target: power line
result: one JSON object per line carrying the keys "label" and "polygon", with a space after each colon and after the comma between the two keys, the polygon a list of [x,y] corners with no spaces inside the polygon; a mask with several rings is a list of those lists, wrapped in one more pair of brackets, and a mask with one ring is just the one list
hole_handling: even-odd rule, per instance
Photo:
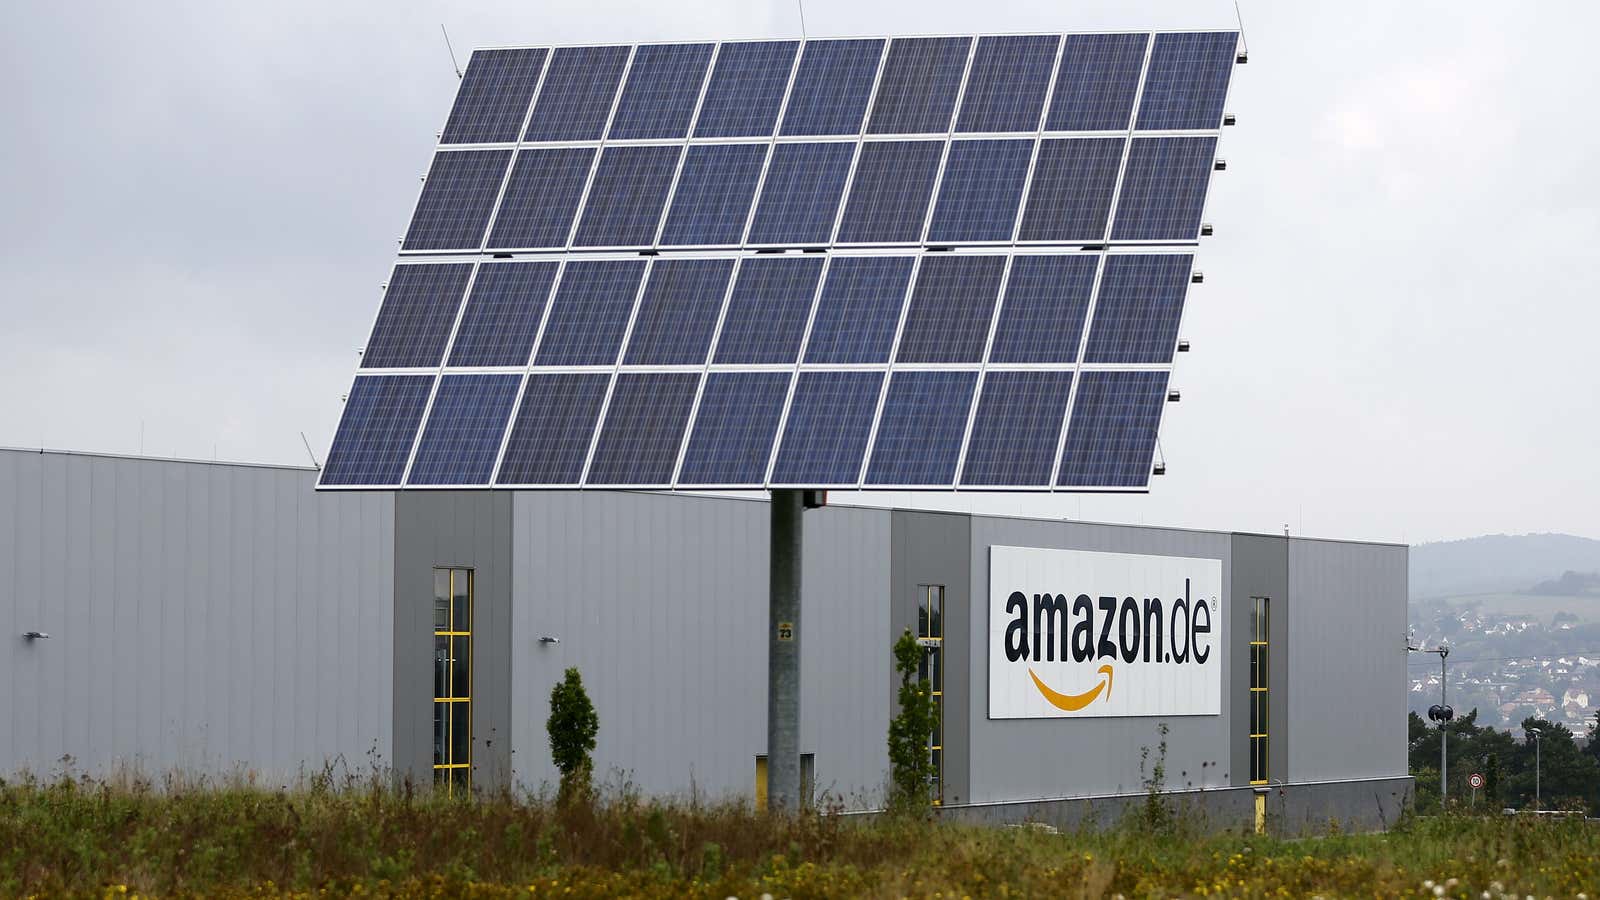
{"label": "power line", "polygon": [[[1486,657],[1465,658],[1457,659],[1458,663],[1501,661],[1551,659],[1573,656],[1589,656],[1600,657],[1600,649],[1589,649],[1585,650],[1575,650],[1546,654],[1534,654],[1518,656]],[[1428,660],[1408,660],[1408,666],[1421,664],[1426,665],[1432,665]]]}

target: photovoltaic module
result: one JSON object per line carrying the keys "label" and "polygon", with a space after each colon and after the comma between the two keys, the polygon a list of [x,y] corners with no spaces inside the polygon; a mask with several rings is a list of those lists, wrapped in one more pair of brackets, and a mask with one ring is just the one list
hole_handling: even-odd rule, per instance
{"label": "photovoltaic module", "polygon": [[1221,126],[1238,33],[1218,31],[886,38],[514,48],[473,53],[426,177],[319,482],[328,489],[505,488],[1144,490],[1148,485]]}

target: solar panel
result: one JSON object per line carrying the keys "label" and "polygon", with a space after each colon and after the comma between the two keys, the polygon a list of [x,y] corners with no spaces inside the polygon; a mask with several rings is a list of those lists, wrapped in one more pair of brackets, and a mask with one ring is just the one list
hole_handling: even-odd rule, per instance
{"label": "solar panel", "polygon": [[1051,482],[1058,441],[1065,419],[1073,376],[1070,371],[986,371],[964,462],[961,484],[971,486],[1048,487]]}
{"label": "solar panel", "polygon": [[1093,364],[1167,364],[1172,361],[1193,261],[1190,254],[1165,255],[1114,255],[1107,258],[1096,302],[1094,325],[1090,333],[1084,361]]}
{"label": "solar panel", "polygon": [[710,44],[642,45],[635,52],[608,135],[608,140],[683,138],[687,135],[714,47]]}
{"label": "solar panel", "polygon": [[909,371],[894,373],[891,378],[865,479],[866,484],[912,486],[947,485],[953,483],[978,372],[972,371]]}
{"label": "solar panel", "polygon": [[619,85],[631,54],[631,48],[623,46],[601,47],[560,47],[553,51],[544,80],[532,110],[524,137],[525,141],[574,141],[597,140],[603,137]]}
{"label": "solar panel", "polygon": [[874,141],[863,143],[838,233],[839,243],[910,243],[919,241],[944,147],[943,141]]}
{"label": "solar panel", "polygon": [[1211,137],[1134,138],[1129,153],[1112,238],[1116,240],[1161,241],[1192,241],[1197,237],[1214,160],[1216,139]]}
{"label": "solar panel", "polygon": [[1081,374],[1056,484],[1063,487],[1137,487],[1147,483],[1153,461],[1157,428],[1166,398],[1167,371],[1088,371]]}
{"label": "solar panel", "polygon": [[524,149],[518,153],[488,243],[491,248],[561,248],[566,246],[579,205],[592,168],[595,152],[592,148]]}
{"label": "solar panel", "polygon": [[1069,364],[1076,361],[1082,330],[1100,257],[1087,255],[1019,255],[1013,257],[989,358],[991,363],[1032,364]]}
{"label": "solar panel", "polygon": [[521,376],[512,374],[446,374],[440,379],[426,426],[421,435],[409,477],[409,483],[426,485],[483,484],[489,480],[521,381]]}
{"label": "solar panel", "polygon": [[420,264],[396,266],[386,289],[377,319],[362,356],[362,368],[394,368],[437,367],[442,359],[473,268],[470,263],[457,264]]}
{"label": "solar panel", "polygon": [[511,150],[441,152],[435,155],[402,246],[402,250],[477,250],[480,246],[511,156]]}
{"label": "solar panel", "polygon": [[1051,71],[1061,39],[1054,35],[983,36],[977,43],[956,127],[962,133],[1030,132],[1038,129],[1045,98],[1051,83]]}
{"label": "solar panel", "polygon": [[602,153],[586,200],[584,212],[573,241],[574,247],[639,247],[653,244],[682,148],[675,145],[608,146]]}
{"label": "solar panel", "polygon": [[1047,131],[1071,131],[1128,130],[1149,36],[1141,33],[1091,35],[1066,35],[1063,45],[1054,92],[1045,126]]}
{"label": "solar panel", "polygon": [[763,482],[792,376],[786,372],[713,372],[708,376],[699,402],[692,433],[686,448],[678,483],[684,485],[745,485]]}
{"label": "solar panel", "polygon": [[1008,242],[1012,239],[1035,142],[1027,140],[964,140],[951,143],[927,238],[930,243]]}
{"label": "solar panel", "polygon": [[643,260],[569,261],[565,266],[534,361],[536,366],[614,365],[644,277],[646,264]]}
{"label": "solar panel", "polygon": [[320,481],[326,487],[393,488],[423,483],[478,487],[828,487],[1141,490],[1146,486],[1216,151],[1237,34],[1133,33],[656,44],[491,50],[474,54],[445,124]]}
{"label": "solar panel", "polygon": [[807,322],[821,277],[824,261],[815,257],[752,257],[741,261],[716,348],[714,362],[718,364],[792,364],[797,361]]}
{"label": "solar panel", "polygon": [[856,143],[823,142],[819,143],[778,143],[773,152],[759,202],[752,220],[748,241],[752,245],[824,245],[829,243],[856,149]]}
{"label": "solar panel", "polygon": [[577,485],[581,483],[584,466],[611,378],[610,374],[558,373],[530,374],[523,392],[523,397],[508,439],[496,482],[508,485]]}
{"label": "solar panel", "polygon": [[700,378],[699,373],[623,373],[617,377],[597,440],[587,480],[590,485],[669,486]]}
{"label": "solar panel", "polygon": [[333,444],[321,473],[320,483],[326,485],[373,486],[396,485],[401,482],[416,432],[424,412],[434,379],[428,375],[358,376],[349,394]]}
{"label": "solar panel", "polygon": [[1039,146],[1032,180],[1018,236],[1021,241],[1097,242],[1104,239],[1125,141],[1120,138],[1046,139]]}
{"label": "solar panel", "polygon": [[1139,130],[1215,129],[1219,126],[1237,48],[1237,34],[1233,32],[1205,32],[1201,33],[1169,33],[1156,35],[1138,118]]}
{"label": "solar panel", "polygon": [[783,136],[812,136],[858,134],[874,87],[885,42],[877,39],[806,41],[795,76],[781,130]]}
{"label": "solar panel", "polygon": [[559,263],[553,262],[489,262],[479,267],[450,352],[449,365],[453,367],[527,366]]}
{"label": "solar panel", "polygon": [[715,144],[689,147],[659,242],[665,246],[700,246],[711,245],[738,246],[742,241],[746,222],[768,150],[767,144]]}
{"label": "solar panel", "polygon": [[861,256],[857,257],[837,257],[831,262],[819,296],[804,360],[808,363],[838,364],[888,363],[915,260],[909,257]]}
{"label": "solar panel", "polygon": [[695,136],[701,138],[766,136],[773,133],[799,47],[798,41],[723,43],[720,48],[695,127]]}
{"label": "solar panel", "polygon": [[721,310],[735,261],[731,259],[663,259],[653,264],[636,316],[624,359],[625,365],[703,365],[706,361],[715,326]]}
{"label": "solar panel", "polygon": [[517,140],[549,52],[543,48],[528,49],[480,50],[472,55],[440,139],[443,144],[513,142]]}
{"label": "solar panel", "polygon": [[1000,255],[961,255],[934,256],[925,259],[919,270],[902,330],[897,357],[900,363],[980,363],[983,358],[985,344],[1007,258]]}
{"label": "solar panel", "polygon": [[943,133],[948,131],[966,66],[971,37],[953,38],[898,38],[892,41],[887,55],[867,130],[871,134],[920,134]]}
{"label": "solar panel", "polygon": [[823,486],[850,486],[858,482],[884,375],[880,372],[860,371],[803,371],[799,375],[771,479],[776,484]]}

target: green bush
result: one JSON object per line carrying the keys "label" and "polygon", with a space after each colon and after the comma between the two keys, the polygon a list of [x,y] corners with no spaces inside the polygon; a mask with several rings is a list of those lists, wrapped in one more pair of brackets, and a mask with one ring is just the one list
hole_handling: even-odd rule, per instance
{"label": "green bush", "polygon": [[565,799],[588,793],[591,787],[592,765],[591,754],[595,747],[598,728],[598,716],[583,686],[579,670],[569,666],[562,680],[552,690],[550,704],[551,710],[547,727],[553,762],[561,774],[560,797]]}
{"label": "green bush", "polygon": [[888,809],[900,813],[927,813],[930,800],[930,786],[934,773],[929,751],[929,739],[937,726],[938,714],[936,702],[918,676],[924,652],[908,628],[892,646],[896,671],[901,675],[898,695],[899,713],[890,722],[887,741],[890,766]]}

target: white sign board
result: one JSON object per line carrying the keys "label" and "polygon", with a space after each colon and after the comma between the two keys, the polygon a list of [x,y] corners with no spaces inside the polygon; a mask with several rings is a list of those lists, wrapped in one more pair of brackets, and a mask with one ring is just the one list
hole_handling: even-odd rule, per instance
{"label": "white sign board", "polygon": [[991,546],[988,607],[989,709],[990,719],[1220,715],[1224,629],[1221,560],[1211,559],[999,546]]}

